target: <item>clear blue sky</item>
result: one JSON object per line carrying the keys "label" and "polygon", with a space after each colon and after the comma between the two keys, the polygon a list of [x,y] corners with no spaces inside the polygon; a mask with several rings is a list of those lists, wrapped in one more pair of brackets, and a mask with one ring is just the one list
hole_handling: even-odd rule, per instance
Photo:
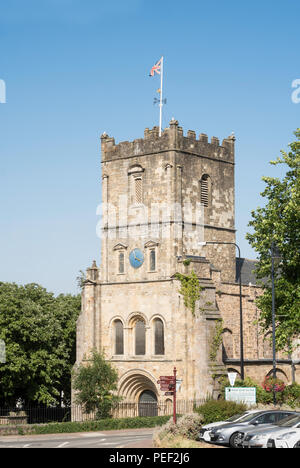
{"label": "clear blue sky", "polygon": [[0,265],[0,280],[21,283],[36,282],[55,292],[77,292],[76,279],[78,272],[100,258],[100,242],[96,235],[96,209],[101,193],[99,136],[104,131],[121,141],[143,137],[144,128],[157,125],[158,110],[152,103],[159,82],[148,77],[149,69],[162,54],[165,58],[165,91],[168,102],[164,109],[164,126],[175,116],[186,131],[190,129],[223,139],[234,131],[236,135],[236,218],[237,240],[245,257],[256,258],[245,239],[251,210],[264,203],[260,195],[264,185],[261,181],[262,175],[281,175],[280,170],[268,165],[294,138],[293,132],[300,124],[300,106],[291,101],[292,81],[300,77],[299,44],[300,1],[229,1],[123,0],[2,0],[0,11],[0,79],[5,80],[7,91],[7,103],[0,105],[1,202]]}

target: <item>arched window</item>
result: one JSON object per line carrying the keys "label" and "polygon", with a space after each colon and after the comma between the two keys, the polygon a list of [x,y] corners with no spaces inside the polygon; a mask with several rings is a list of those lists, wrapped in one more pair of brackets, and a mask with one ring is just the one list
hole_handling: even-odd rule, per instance
{"label": "arched window", "polygon": [[146,257],[147,255],[148,272],[156,272],[157,270],[158,246],[158,242],[151,240],[147,241],[144,246],[147,253]]}
{"label": "arched window", "polygon": [[119,254],[119,272],[120,274],[124,273],[124,254],[125,253],[121,252]]}
{"label": "arched window", "polygon": [[141,177],[137,177],[136,179],[135,177],[135,201],[137,204],[141,204],[142,202],[142,179]]}
{"label": "arched window", "polygon": [[121,320],[115,320],[114,323],[114,351],[116,355],[123,355],[124,353],[124,335],[123,324]]}
{"label": "arched window", "polygon": [[231,330],[227,329],[226,328],[223,332],[222,339],[223,339],[222,344],[222,352],[223,360],[230,359],[232,359],[234,357],[233,350],[233,336]]}
{"label": "arched window", "polygon": [[205,206],[203,207],[207,207],[210,205],[211,189],[211,183],[209,175],[205,174],[204,174],[201,179],[200,184],[200,203]]}
{"label": "arched window", "polygon": [[164,347],[164,325],[161,319],[155,319],[154,324],[154,354],[157,355],[164,355],[165,352]]}
{"label": "arched window", "polygon": [[146,334],[145,323],[143,320],[139,319],[136,321],[135,328],[135,354],[138,355],[145,355],[146,351]]}

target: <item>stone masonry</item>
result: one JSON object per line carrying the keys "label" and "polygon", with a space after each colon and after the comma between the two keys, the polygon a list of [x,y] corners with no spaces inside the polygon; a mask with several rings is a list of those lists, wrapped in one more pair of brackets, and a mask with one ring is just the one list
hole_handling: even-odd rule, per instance
{"label": "stone masonry", "polygon": [[[170,375],[176,365],[178,378],[183,381],[177,398],[188,400],[205,398],[209,394],[218,395],[217,377],[232,369],[240,373],[239,289],[236,277],[234,175],[235,157],[235,139],[232,135],[221,142],[214,136],[209,143],[207,135],[201,133],[198,139],[194,131],[188,131],[186,137],[176,120],[172,120],[159,138],[157,127],[145,130],[143,139],[116,144],[114,139],[105,134],[101,135],[102,163],[102,223],[99,232],[101,236],[101,267],[94,263],[88,270],[82,296],[82,311],[77,323],[77,364],[86,361],[92,348],[104,351],[108,360],[117,368],[119,375],[119,392],[126,401],[138,402],[144,392],[150,392],[155,399],[167,399],[160,391],[157,381],[161,375]],[[242,299],[244,319],[244,344],[245,374],[260,382],[272,370],[272,364],[269,343],[254,323],[258,316],[255,299],[262,291],[255,285],[248,284],[243,277]],[[193,271],[197,274],[201,288],[201,296],[194,313],[184,305],[184,299],[179,292],[181,285],[175,273],[187,275]],[[278,371],[286,382],[300,379],[299,356],[279,356]],[[219,320],[223,319],[223,343],[212,358],[212,346]],[[138,325],[142,321],[144,352],[137,354]],[[163,353],[157,354],[156,340],[163,341]],[[116,354],[117,340],[122,340],[122,353]],[[158,321],[164,332],[158,337],[156,328]],[[217,243],[208,246],[198,245],[201,241]],[[117,323],[121,332],[115,332]],[[224,241],[231,244],[217,244]],[[141,262],[134,266],[133,261]]]}

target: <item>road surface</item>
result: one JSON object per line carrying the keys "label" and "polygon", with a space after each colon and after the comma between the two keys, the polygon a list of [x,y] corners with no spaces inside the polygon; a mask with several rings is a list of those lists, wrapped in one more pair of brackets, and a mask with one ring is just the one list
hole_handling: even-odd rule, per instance
{"label": "road surface", "polygon": [[132,447],[145,448],[151,448],[152,444],[152,439],[153,429],[137,429],[135,430],[105,431],[97,432],[89,432],[66,434],[33,435],[25,436],[6,436],[0,437],[0,449],[5,448],[58,448],[62,449],[69,448],[128,448]]}

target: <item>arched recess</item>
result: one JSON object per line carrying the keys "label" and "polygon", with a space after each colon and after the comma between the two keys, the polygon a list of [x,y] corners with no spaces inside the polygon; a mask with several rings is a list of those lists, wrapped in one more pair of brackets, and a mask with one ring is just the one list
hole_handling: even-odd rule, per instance
{"label": "arched recess", "polygon": [[113,323],[113,338],[114,338],[113,342],[114,354],[117,355],[123,355],[124,353],[124,328],[123,323],[120,319],[116,319]]}
{"label": "arched recess", "polygon": [[148,329],[149,329],[148,321],[143,313],[135,312],[129,315],[127,322],[129,354],[133,356],[143,356],[147,354]]}
{"label": "arched recess", "polygon": [[138,369],[133,370],[129,371],[122,376],[119,381],[119,389],[118,391],[119,395],[123,397],[124,401],[138,402],[140,396],[143,392],[148,391],[152,392],[157,398],[158,394],[156,384],[156,379],[149,372]]}
{"label": "arched recess", "polygon": [[226,361],[226,359],[234,358],[233,341],[233,335],[231,330],[227,328],[223,330],[222,337],[222,353],[223,361]]}
{"label": "arched recess", "polygon": [[125,355],[125,325],[124,321],[122,317],[117,315],[110,320],[108,328],[109,330],[109,337],[111,356],[120,355]]}
{"label": "arched recess", "polygon": [[162,319],[158,317],[155,317],[152,323],[153,325],[153,347],[154,355],[164,355],[165,353],[165,330],[164,323]]}
{"label": "arched recess", "polygon": [[[277,368],[276,371],[276,377],[280,379],[286,384],[288,384],[288,378],[285,372],[283,371],[279,368]],[[267,377],[272,376],[273,376],[273,369],[267,373]]]}

